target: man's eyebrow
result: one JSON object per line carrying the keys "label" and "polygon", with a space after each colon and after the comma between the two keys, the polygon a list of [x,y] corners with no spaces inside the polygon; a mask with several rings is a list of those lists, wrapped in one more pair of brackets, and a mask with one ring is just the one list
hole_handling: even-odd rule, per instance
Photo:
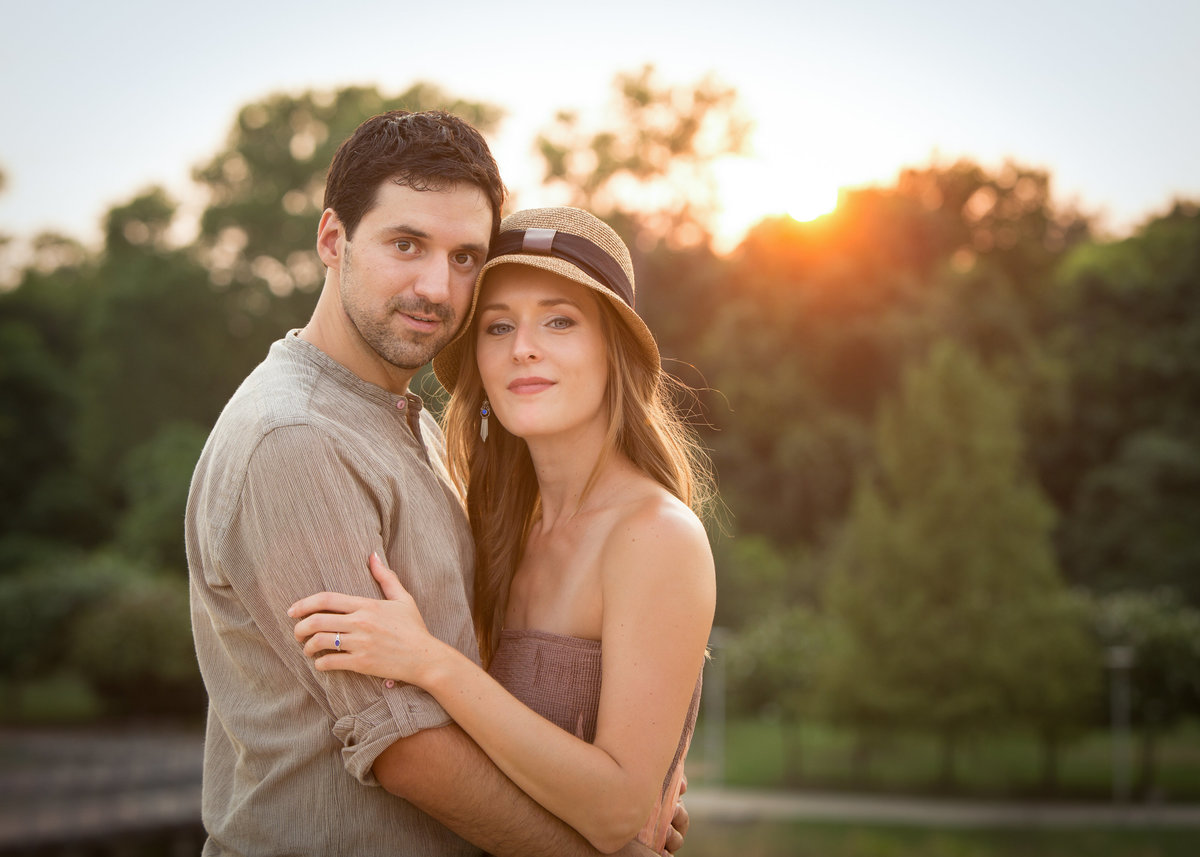
{"label": "man's eyebrow", "polygon": [[[385,228],[384,232],[389,235],[404,235],[424,239],[431,239],[431,234],[422,229],[405,224],[397,224]],[[474,252],[485,256],[488,249],[488,243],[468,242],[461,245],[458,249]]]}
{"label": "man's eyebrow", "polygon": [[405,224],[397,224],[385,228],[383,231],[389,234],[402,234],[425,239],[431,237],[425,230]]}

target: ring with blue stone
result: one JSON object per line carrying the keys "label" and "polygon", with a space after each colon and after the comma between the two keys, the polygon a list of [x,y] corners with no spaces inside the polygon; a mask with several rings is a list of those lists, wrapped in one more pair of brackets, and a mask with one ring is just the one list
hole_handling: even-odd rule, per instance
{"label": "ring with blue stone", "polygon": [[340,650],[341,644],[341,636],[340,631],[335,633],[334,646],[335,650]]}

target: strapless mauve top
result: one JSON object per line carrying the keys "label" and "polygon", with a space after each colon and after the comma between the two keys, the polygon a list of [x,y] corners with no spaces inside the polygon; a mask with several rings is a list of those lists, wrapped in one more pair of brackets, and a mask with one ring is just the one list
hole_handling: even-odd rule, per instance
{"label": "strapless mauve top", "polygon": [[[594,743],[601,686],[601,645],[600,641],[535,630],[514,630],[504,629],[488,672],[514,696],[534,711],[570,733],[590,743]],[[679,792],[683,760],[691,741],[699,705],[701,682],[698,678],[674,759],[665,779],[659,803],[639,838],[644,843],[661,851]]]}

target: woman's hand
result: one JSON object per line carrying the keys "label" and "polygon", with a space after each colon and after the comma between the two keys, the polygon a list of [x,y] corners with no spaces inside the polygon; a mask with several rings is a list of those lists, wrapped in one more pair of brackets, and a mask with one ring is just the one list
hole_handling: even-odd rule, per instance
{"label": "woman's hand", "polygon": [[318,671],[346,670],[420,685],[421,671],[432,663],[441,643],[428,632],[415,602],[394,574],[374,552],[369,561],[371,573],[380,586],[386,600],[374,599],[329,592],[322,592],[297,601],[287,611],[290,617],[298,619],[293,633]]}

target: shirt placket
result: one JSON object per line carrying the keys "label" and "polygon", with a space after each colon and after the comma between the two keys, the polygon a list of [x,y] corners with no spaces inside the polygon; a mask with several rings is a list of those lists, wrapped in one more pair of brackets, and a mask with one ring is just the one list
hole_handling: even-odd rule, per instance
{"label": "shirt placket", "polygon": [[428,454],[420,427],[420,413],[424,402],[414,394],[405,394],[396,399],[395,406],[402,414],[411,433],[417,442],[426,465],[430,465]]}

